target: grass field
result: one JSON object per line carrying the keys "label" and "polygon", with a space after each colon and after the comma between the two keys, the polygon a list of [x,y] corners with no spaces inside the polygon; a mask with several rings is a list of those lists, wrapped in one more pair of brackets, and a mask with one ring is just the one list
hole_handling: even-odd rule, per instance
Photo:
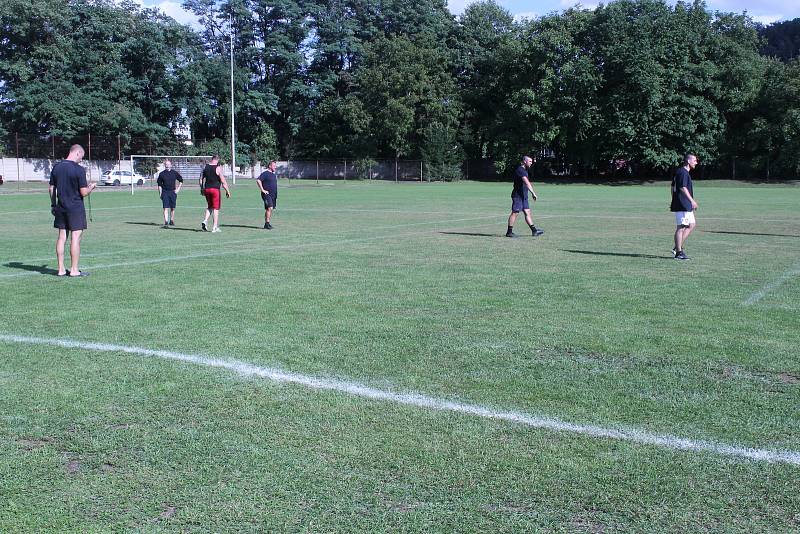
{"label": "grass field", "polygon": [[[671,260],[673,220],[667,209],[667,186],[539,186],[534,218],[547,234],[534,240],[518,221],[519,240],[503,239],[510,192],[508,184],[411,184],[357,183],[281,188],[273,231],[261,230],[263,211],[253,183],[240,184],[222,208],[222,234],[199,233],[202,199],[196,189],[181,193],[175,229],[159,229],[160,205],[155,191],[97,193],[92,196],[94,220],[84,238],[82,268],[91,272],[89,278],[69,280],[52,276],[54,232],[45,194],[1,195],[0,280],[3,296],[0,356],[0,531],[200,530],[205,531],[560,531],[579,532],[650,531],[783,532],[800,530],[800,187],[719,187],[697,182],[698,229],[686,246],[691,262]],[[253,368],[220,369],[188,355],[295,373],[264,378]],[[720,450],[726,446],[784,453],[783,461],[752,460]],[[487,409],[477,415],[425,404],[414,394]],[[550,427],[492,418],[491,410],[549,419]],[[396,396],[382,399],[359,396],[358,383]],[[52,345],[62,339],[135,348]],[[643,444],[636,435],[666,436],[662,445]],[[591,435],[596,428],[622,431],[618,439]],[[298,384],[312,376],[329,382]]]}

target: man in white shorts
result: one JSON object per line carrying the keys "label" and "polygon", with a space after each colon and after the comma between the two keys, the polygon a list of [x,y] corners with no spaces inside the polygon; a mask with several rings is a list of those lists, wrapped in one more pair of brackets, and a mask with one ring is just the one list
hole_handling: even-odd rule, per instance
{"label": "man in white shorts", "polygon": [[673,178],[671,188],[672,198],[670,210],[675,214],[676,224],[676,230],[674,236],[674,247],[672,251],[676,260],[689,260],[683,249],[684,243],[696,226],[694,211],[699,207],[693,196],[693,186],[690,171],[694,169],[698,163],[697,157],[693,154],[686,154],[683,160],[683,164],[676,172]]}

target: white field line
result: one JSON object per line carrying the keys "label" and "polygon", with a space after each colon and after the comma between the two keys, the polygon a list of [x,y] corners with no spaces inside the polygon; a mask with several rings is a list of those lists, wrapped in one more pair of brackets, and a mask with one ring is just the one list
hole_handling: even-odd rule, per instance
{"label": "white field line", "polygon": [[45,345],[73,349],[104,352],[116,352],[183,362],[208,367],[229,370],[243,376],[263,378],[274,382],[294,384],[317,390],[334,391],[353,396],[444,412],[448,412],[514,423],[534,428],[558,432],[566,432],[598,439],[611,439],[675,450],[711,453],[735,458],[795,465],[800,466],[800,451],[751,448],[711,441],[697,440],[664,434],[657,434],[635,428],[574,423],[556,418],[513,411],[496,410],[487,406],[457,402],[417,393],[398,393],[344,380],[318,377],[290,372],[275,368],[262,367],[234,359],[223,359],[176,352],[102,343],[82,342],[65,339],[32,337],[0,334],[0,342],[34,345]]}
{"label": "white field line", "polygon": [[765,285],[761,288],[751,294],[748,298],[743,301],[743,305],[749,306],[755,304],[773,290],[779,287],[794,277],[800,275],[800,266],[795,266],[785,272],[777,279]]}
{"label": "white field line", "polygon": [[[84,268],[88,271],[94,270],[142,265],[206,258],[263,252],[269,252],[277,250],[297,250],[316,247],[336,246],[346,244],[385,240],[430,234],[430,229],[425,231],[358,238],[342,239],[338,240],[306,243],[296,243],[256,248],[250,248],[203,253],[178,256],[171,256],[88,266]],[[481,220],[499,217],[494,214],[493,216],[467,219],[458,219],[443,221],[436,221],[425,223],[416,223],[395,226],[394,228],[424,224],[451,224],[455,222]],[[35,276],[40,276],[44,274],[37,271],[25,271],[25,272],[5,274],[0,275],[0,281],[22,277]],[[245,242],[252,244],[258,240],[250,240]],[[263,243],[265,239],[257,241]],[[382,227],[385,229],[393,227]]]}

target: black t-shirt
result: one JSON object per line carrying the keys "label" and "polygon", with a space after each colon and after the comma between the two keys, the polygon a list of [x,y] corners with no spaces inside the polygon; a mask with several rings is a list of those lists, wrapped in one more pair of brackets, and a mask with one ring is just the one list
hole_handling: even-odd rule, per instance
{"label": "black t-shirt", "polygon": [[164,190],[169,191],[174,191],[176,188],[176,181],[183,183],[183,178],[177,171],[173,170],[163,170],[159,175],[157,179],[157,185],[161,187],[163,191]]}
{"label": "black t-shirt", "polygon": [[56,164],[51,171],[50,181],[50,185],[55,187],[57,194],[57,201],[59,206],[67,210],[78,210],[84,208],[83,199],[80,193],[80,189],[88,186],[86,178],[86,172],[84,168],[72,161],[68,160],[64,160]]}
{"label": "black t-shirt", "polygon": [[680,167],[676,172],[673,178],[671,189],[672,199],[670,208],[672,212],[685,211],[693,211],[692,205],[690,199],[680,190],[685,186],[691,194],[693,198],[693,189],[692,180],[689,171],[684,167]]}
{"label": "black t-shirt", "polygon": [[221,181],[219,177],[216,173],[218,166],[209,164],[204,168],[203,172],[203,176],[205,179],[204,189],[220,189],[221,185]]}
{"label": "black t-shirt", "polygon": [[523,197],[527,197],[528,189],[524,182],[523,177],[529,177],[528,172],[526,168],[521,164],[516,170],[514,182],[514,186],[512,194]]}
{"label": "black t-shirt", "polygon": [[262,187],[269,192],[270,196],[274,199],[277,199],[277,194],[278,190],[277,183],[277,178],[276,174],[270,171],[264,171],[257,179],[262,182]]}

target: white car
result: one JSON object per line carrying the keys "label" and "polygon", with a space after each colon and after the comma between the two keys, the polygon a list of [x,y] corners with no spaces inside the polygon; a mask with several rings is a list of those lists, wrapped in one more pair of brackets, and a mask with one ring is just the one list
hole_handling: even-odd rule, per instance
{"label": "white car", "polygon": [[140,186],[144,184],[146,179],[142,176],[127,170],[107,170],[101,175],[100,182],[105,185],[117,185],[126,184],[128,185],[132,183]]}

